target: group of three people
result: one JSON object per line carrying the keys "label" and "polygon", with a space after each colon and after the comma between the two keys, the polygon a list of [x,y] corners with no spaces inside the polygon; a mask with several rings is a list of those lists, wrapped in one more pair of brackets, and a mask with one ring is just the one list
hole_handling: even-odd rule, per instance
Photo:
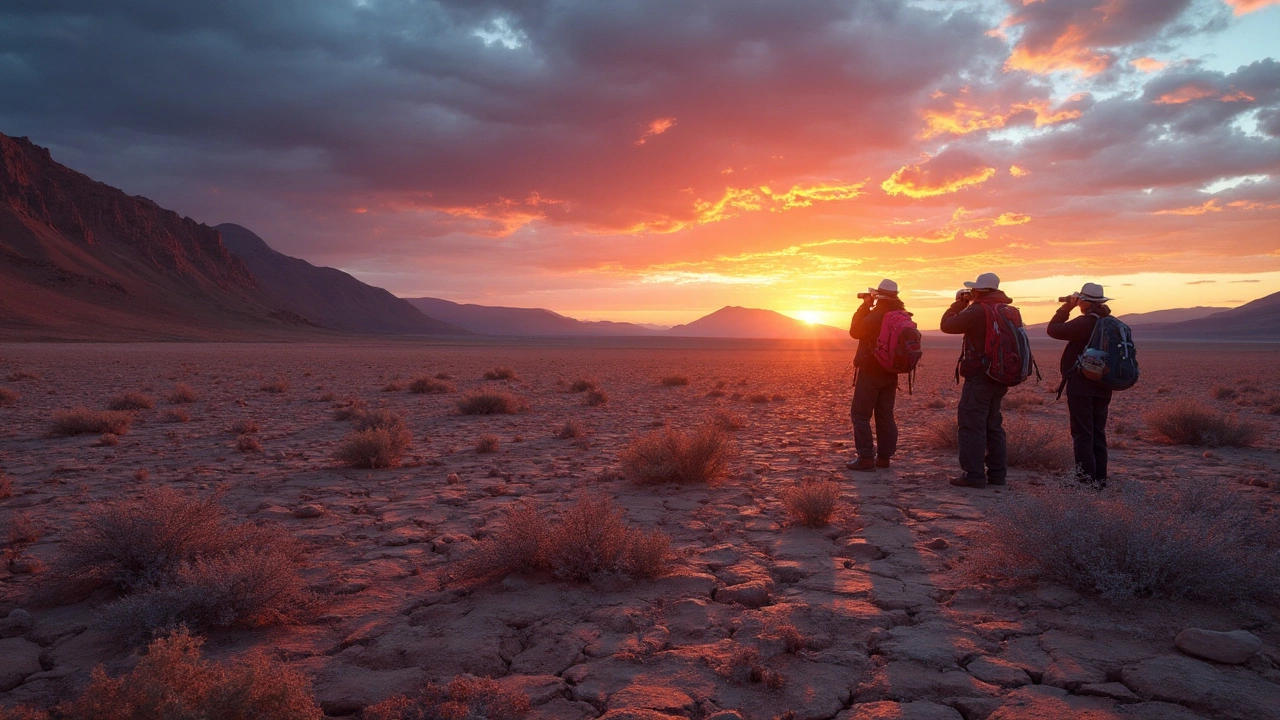
{"label": "group of three people", "polygon": [[[999,289],[1000,278],[994,273],[983,273],[956,295],[955,301],[944,313],[939,327],[943,333],[965,336],[957,376],[965,378],[957,410],[959,462],[963,474],[950,480],[951,485],[976,488],[1005,485],[1007,476],[1006,440],[1000,405],[1010,386],[992,379],[985,370],[988,359],[983,356],[988,328],[986,306],[1010,305],[1013,301]],[[1076,367],[1077,358],[1083,353],[1099,319],[1111,313],[1101,285],[1087,282],[1079,293],[1073,294],[1056,312],[1047,329],[1049,337],[1067,341],[1060,364],[1067,397],[1077,477],[1082,482],[1101,489],[1107,480],[1107,450],[1105,430],[1112,391],[1086,378]],[[857,458],[847,464],[852,470],[867,471],[890,467],[898,442],[898,430],[894,414],[899,375],[883,368],[872,356],[886,312],[905,310],[896,282],[886,279],[862,297],[864,302],[853,315],[849,334],[859,341],[854,363],[855,377],[851,414]],[[1074,319],[1068,319],[1076,308],[1082,313]]]}

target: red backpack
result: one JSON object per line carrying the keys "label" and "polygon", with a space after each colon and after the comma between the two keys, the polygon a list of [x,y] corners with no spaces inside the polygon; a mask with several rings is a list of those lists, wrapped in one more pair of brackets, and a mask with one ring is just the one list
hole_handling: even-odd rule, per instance
{"label": "red backpack", "polygon": [[912,388],[915,369],[922,355],[922,336],[916,324],[911,318],[912,314],[903,310],[896,310],[885,313],[872,355],[876,362],[886,371],[898,374],[908,373],[908,388],[910,393]]}
{"label": "red backpack", "polygon": [[1016,386],[1029,378],[1033,371],[1039,380],[1039,372],[1030,348],[1029,340],[1018,309],[1007,303],[978,303],[984,311],[985,323],[985,343],[981,357],[986,374],[995,381],[1008,386]]}

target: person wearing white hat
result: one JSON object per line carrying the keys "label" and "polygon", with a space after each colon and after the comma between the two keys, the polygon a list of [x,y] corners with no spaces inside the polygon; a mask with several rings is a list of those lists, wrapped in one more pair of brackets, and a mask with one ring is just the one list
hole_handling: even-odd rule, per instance
{"label": "person wearing white hat", "polygon": [[[1099,489],[1106,487],[1108,469],[1108,454],[1105,431],[1112,391],[1086,378],[1077,367],[1077,362],[1090,342],[1099,319],[1111,315],[1111,310],[1107,304],[1111,299],[1105,295],[1103,286],[1096,283],[1085,283],[1080,291],[1069,296],[1053,317],[1047,328],[1047,333],[1051,338],[1067,341],[1060,363],[1062,382],[1059,391],[1065,386],[1078,480],[1083,484]],[[1080,316],[1069,320],[1072,309],[1080,309]]]}
{"label": "person wearing white hat", "polygon": [[[894,411],[896,401],[897,375],[883,368],[873,357],[873,351],[880,335],[885,313],[905,310],[896,281],[884,278],[878,286],[859,296],[863,301],[852,317],[849,334],[859,342],[854,361],[855,369],[854,391],[850,412],[858,458],[845,464],[850,469],[861,471],[873,471],[878,467],[887,468],[896,450],[898,434]],[[875,424],[874,443],[871,422],[874,416]]]}
{"label": "person wearing white hat", "polygon": [[955,301],[944,314],[939,328],[946,334],[963,334],[963,353],[957,367],[957,377],[965,378],[957,409],[957,419],[959,442],[959,463],[964,474],[950,480],[950,484],[961,487],[982,488],[988,485],[1004,486],[1007,478],[1007,442],[1002,420],[1001,403],[1009,388],[987,376],[983,353],[986,343],[986,313],[982,304],[1010,304],[1012,300],[999,289],[1000,279],[995,273],[984,272],[973,281],[963,282],[967,290],[958,291]]}

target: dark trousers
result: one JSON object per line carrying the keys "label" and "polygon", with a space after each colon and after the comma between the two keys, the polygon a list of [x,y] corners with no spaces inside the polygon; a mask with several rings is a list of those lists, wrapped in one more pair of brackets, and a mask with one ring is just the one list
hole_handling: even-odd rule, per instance
{"label": "dark trousers", "polygon": [[1007,474],[1007,455],[1006,438],[1002,423],[1001,402],[1009,388],[982,374],[965,379],[957,412],[959,435],[959,462],[967,480],[975,484],[1003,480]]}
{"label": "dark trousers", "polygon": [[[878,457],[887,459],[895,454],[898,438],[898,429],[894,418],[897,384],[897,375],[858,369],[850,412],[854,433],[855,447],[860,458]],[[875,420],[875,445],[873,441],[871,422],[873,416]]]}
{"label": "dark trousers", "polygon": [[1107,477],[1108,453],[1105,433],[1110,397],[1068,393],[1067,400],[1070,419],[1070,431],[1072,436],[1075,460],[1081,481],[1105,481]]}

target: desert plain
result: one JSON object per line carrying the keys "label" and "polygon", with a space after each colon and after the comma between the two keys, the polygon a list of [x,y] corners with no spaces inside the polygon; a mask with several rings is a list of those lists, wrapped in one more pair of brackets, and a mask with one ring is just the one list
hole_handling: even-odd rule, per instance
{"label": "desert plain", "polygon": [[[0,617],[9,615],[0,644],[0,706],[47,707],[84,687],[95,665],[114,676],[132,668],[142,647],[101,626],[99,610],[113,598],[106,590],[68,605],[50,601],[40,588],[58,562],[64,539],[91,508],[159,486],[219,501],[235,519],[278,527],[301,543],[303,574],[321,605],[302,622],[210,631],[203,652],[218,661],[258,648],[310,678],[316,700],[328,717],[358,716],[366,705],[464,674],[490,678],[530,699],[530,718],[773,720],[1100,718],[1265,720],[1280,717],[1280,613],[1275,605],[1160,598],[1105,599],[1055,583],[1005,584],[976,580],[969,566],[983,555],[982,528],[992,514],[1021,495],[1052,490],[1061,470],[1013,468],[1006,487],[971,491],[946,484],[957,471],[954,453],[930,433],[955,413],[954,349],[931,345],[911,393],[897,396],[901,441],[891,469],[849,472],[852,344],[556,342],[425,344],[372,342],[322,344],[13,344],[0,346],[0,383],[14,400],[0,409],[0,471],[11,480],[11,495],[0,501],[0,529],[21,525],[36,532],[0,570]],[[1280,352],[1272,346],[1204,347],[1148,344],[1141,349],[1142,381],[1111,404],[1111,493],[1136,484],[1156,489],[1196,481],[1242,495],[1269,519],[1280,486]],[[531,502],[552,518],[586,496],[610,498],[631,527],[666,532],[671,540],[666,570],[653,580],[606,576],[576,582],[531,571],[484,579],[459,577],[455,570],[479,543],[499,532],[510,507]],[[638,485],[619,472],[619,453],[639,436],[668,427],[687,432],[717,417],[734,440],[727,477],[712,483]],[[334,418],[335,408],[353,399],[404,416],[412,444],[397,467],[356,470],[334,460],[351,424]],[[1187,397],[1260,427],[1251,447],[1195,447],[1162,442],[1144,424],[1146,413]],[[1035,348],[1046,379],[1011,390],[1004,413],[1011,433],[1027,424],[1054,429],[1049,454],[1069,447],[1065,401],[1055,402],[1057,344]],[[111,446],[94,435],[50,437],[53,415],[77,406],[101,409],[127,391],[155,400]],[[1186,628],[1250,632],[1262,649],[1238,665],[1215,662],[1179,651],[1174,638]],[[840,500],[829,524],[807,528],[788,512],[783,497],[805,482],[837,482]],[[471,416],[456,411],[462,393],[497,387],[526,399],[525,413]],[[414,378],[448,375],[454,391],[419,394],[407,390]],[[591,405],[572,385],[590,378],[608,397]],[[195,393],[178,406],[165,400],[180,383]],[[515,378],[483,380],[495,367],[514,369]]]}

